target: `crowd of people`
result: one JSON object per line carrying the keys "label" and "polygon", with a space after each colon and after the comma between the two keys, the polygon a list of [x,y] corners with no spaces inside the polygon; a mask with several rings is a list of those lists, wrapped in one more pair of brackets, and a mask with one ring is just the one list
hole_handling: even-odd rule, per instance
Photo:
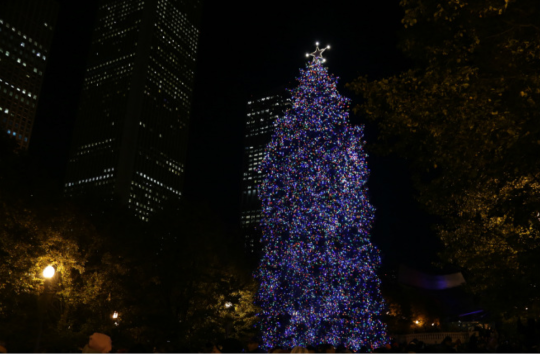
{"label": "crowd of people", "polygon": [[[509,353],[540,352],[540,346],[537,342],[533,343],[528,343],[517,340],[511,340],[498,335],[495,331],[490,331],[485,334],[483,333],[472,335],[467,343],[462,343],[459,339],[455,341],[448,335],[441,343],[435,344],[427,344],[417,339],[408,342],[401,342],[394,340],[384,346],[377,348],[373,348],[365,346],[356,351],[352,351],[344,346],[339,346],[335,347],[330,344],[323,344],[315,346],[297,346],[292,348],[278,347],[271,348],[267,353],[381,353]],[[212,353],[234,353],[238,352],[253,353],[262,353],[267,352],[260,349],[258,340],[254,338],[248,342],[244,347],[241,342],[233,339],[227,340],[212,347]]]}
{"label": "crowd of people", "polygon": [[[538,339],[527,340],[511,339],[498,334],[497,331],[491,330],[486,332],[474,333],[465,344],[458,340],[454,341],[449,335],[439,344],[427,344],[417,339],[408,342],[400,342],[395,339],[381,347],[375,348],[364,346],[356,352],[342,345],[336,347],[330,344],[321,344],[314,346],[297,346],[290,348],[278,346],[266,351],[261,346],[260,340],[254,336],[246,344],[237,339],[231,338],[215,343],[207,343],[204,347],[196,349],[188,348],[175,348],[167,344],[152,347],[139,344],[129,348],[113,346],[111,337],[102,333],[95,333],[90,336],[88,342],[77,349],[83,353],[136,353],[151,352],[155,353],[178,352],[223,353],[346,353],[478,353],[507,353],[540,352],[540,343]],[[0,340],[0,353],[7,353],[6,343]],[[64,352],[74,352],[68,349]]]}

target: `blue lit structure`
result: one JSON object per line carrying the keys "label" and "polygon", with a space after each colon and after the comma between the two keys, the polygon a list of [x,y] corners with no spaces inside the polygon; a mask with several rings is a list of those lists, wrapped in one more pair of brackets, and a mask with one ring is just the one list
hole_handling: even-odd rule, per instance
{"label": "blue lit structure", "polygon": [[362,127],[350,126],[348,114],[349,99],[340,95],[336,89],[337,79],[328,74],[328,69],[323,66],[322,50],[317,47],[312,60],[300,74],[298,87],[292,90],[292,108],[276,120],[274,133],[259,167],[265,176],[258,192],[262,205],[263,255],[257,273],[260,284],[257,301],[261,308],[259,316],[264,348],[269,348],[278,345],[289,347],[329,343],[335,346],[343,344],[355,351],[364,346],[378,347],[386,342],[386,325],[379,319],[385,305],[379,289],[380,281],[376,274],[380,259],[378,251],[370,242],[370,232],[375,210],[368,201],[366,183],[369,174],[362,140],[363,134]]}

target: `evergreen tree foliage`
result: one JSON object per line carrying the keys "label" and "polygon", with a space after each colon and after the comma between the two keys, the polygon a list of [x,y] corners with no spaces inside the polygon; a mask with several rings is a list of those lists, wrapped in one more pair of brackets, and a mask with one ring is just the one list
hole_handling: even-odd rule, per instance
{"label": "evergreen tree foliage", "polygon": [[266,348],[278,345],[290,347],[328,343],[336,346],[342,344],[356,350],[365,345],[379,346],[386,338],[386,328],[379,316],[385,305],[379,290],[380,282],[376,272],[381,260],[378,251],[370,242],[370,231],[375,211],[368,200],[366,182],[369,173],[362,141],[363,128],[350,125],[347,111],[349,100],[339,94],[336,88],[337,79],[329,75],[319,51],[301,72],[298,88],[291,90],[293,107],[276,120],[275,131],[260,167],[266,176],[258,191],[262,204],[263,255],[257,274],[260,284],[257,300],[262,310],[259,315],[263,342]]}

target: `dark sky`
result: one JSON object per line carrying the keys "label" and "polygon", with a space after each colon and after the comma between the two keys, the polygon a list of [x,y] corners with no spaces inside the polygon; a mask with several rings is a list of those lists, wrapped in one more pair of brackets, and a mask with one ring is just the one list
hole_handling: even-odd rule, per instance
{"label": "dark sky", "polygon": [[[397,0],[373,1],[338,1],[315,3],[287,1],[246,2],[206,0],[204,6],[197,64],[195,95],[190,135],[185,192],[186,197],[208,203],[222,219],[234,226],[238,219],[243,141],[242,133],[247,101],[250,95],[271,90],[280,86],[295,87],[299,69],[306,64],[305,53],[314,51],[314,41],[319,41],[322,46],[331,45],[331,50],[324,52],[330,72],[340,77],[339,91],[357,102],[357,98],[343,86],[361,75],[377,78],[398,73],[407,68],[408,64],[397,48],[397,33],[401,28],[402,13]],[[30,151],[60,184],[64,175],[96,9],[96,1],[59,0],[62,5],[31,143]],[[399,261],[425,267],[433,256],[436,243],[427,226],[427,218],[421,213],[413,199],[405,162],[394,159],[371,157],[369,161],[372,172],[370,180],[371,200],[377,209],[376,222],[373,232],[374,242],[380,246],[386,263],[393,264]],[[368,125],[366,139],[368,143],[376,140],[376,132]],[[353,117],[353,124],[363,123],[361,117]]]}

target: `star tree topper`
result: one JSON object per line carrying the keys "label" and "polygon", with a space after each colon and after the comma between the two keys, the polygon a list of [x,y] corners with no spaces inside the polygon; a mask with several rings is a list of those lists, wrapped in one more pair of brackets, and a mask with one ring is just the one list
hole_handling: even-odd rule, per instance
{"label": "star tree topper", "polygon": [[322,57],[322,53],[327,49],[331,49],[329,45],[321,50],[320,48],[319,50],[319,42],[316,42],[316,50],[312,53],[306,53],[306,57],[313,56],[313,61],[320,60],[323,62],[327,61]]}

